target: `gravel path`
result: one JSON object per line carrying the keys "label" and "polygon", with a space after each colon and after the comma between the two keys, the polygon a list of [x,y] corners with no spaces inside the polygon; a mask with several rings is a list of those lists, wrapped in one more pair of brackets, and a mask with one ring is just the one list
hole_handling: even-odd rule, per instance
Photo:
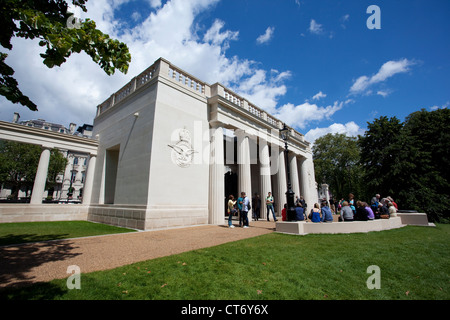
{"label": "gravel path", "polygon": [[0,247],[0,287],[16,286],[48,281],[59,278],[66,278],[71,275],[67,273],[68,266],[73,265],[80,267],[81,273],[110,269],[133,263],[207,247],[257,236],[273,232],[275,228],[275,222],[259,221],[250,223],[250,228],[246,229],[237,227],[232,230],[226,226],[214,226],[210,225],[166,230],[140,232],[42,242],[12,246]]}

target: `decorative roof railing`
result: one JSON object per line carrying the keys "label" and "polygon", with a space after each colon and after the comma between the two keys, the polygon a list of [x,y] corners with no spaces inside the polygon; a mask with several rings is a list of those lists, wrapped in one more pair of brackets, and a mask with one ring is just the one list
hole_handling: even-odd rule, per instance
{"label": "decorative roof railing", "polygon": [[[211,92],[217,92],[217,95],[221,96],[238,107],[247,111],[257,118],[266,122],[270,125],[279,129],[283,127],[282,121],[274,117],[231,90],[218,83],[210,85],[200,80],[179,68],[173,65],[167,60],[160,58],[155,63],[133,79],[97,107],[97,116],[100,115],[148,83],[157,76],[161,75],[170,80],[180,84],[190,90],[206,98],[211,97]],[[296,138],[301,141],[305,141],[303,135],[292,128],[288,127],[291,131],[291,136]],[[220,89],[211,89],[214,87],[220,87]]]}

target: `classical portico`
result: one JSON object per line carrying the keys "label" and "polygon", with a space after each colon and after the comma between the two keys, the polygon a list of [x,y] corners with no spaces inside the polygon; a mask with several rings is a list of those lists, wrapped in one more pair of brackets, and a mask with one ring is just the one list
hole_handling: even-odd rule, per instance
{"label": "classical portico", "polygon": [[[277,216],[284,206],[287,181],[284,154],[284,143],[278,135],[283,123],[219,83],[210,85],[196,78],[161,58],[97,107],[93,136],[97,137],[99,145],[89,215],[91,220],[141,229],[153,229],[202,224],[223,224],[226,211],[226,190],[233,190],[236,198],[242,190],[251,198],[256,191],[262,198],[261,218],[265,218],[267,214],[264,199],[269,191],[275,196]],[[304,136],[290,127],[289,154],[290,177],[295,195],[304,197],[310,208],[318,200],[310,144],[304,140]],[[236,176],[235,185],[224,177],[227,172]]]}

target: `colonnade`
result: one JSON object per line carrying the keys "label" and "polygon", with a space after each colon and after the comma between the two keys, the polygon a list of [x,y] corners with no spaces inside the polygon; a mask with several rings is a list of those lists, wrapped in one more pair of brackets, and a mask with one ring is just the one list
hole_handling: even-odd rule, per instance
{"label": "colonnade", "polygon": [[[51,147],[42,146],[42,150],[33,186],[30,202],[30,204],[42,204],[42,202],[44,195],[47,178],[50,159]],[[84,193],[82,203],[88,205],[90,204],[91,194],[93,182],[94,170],[96,162],[96,155],[90,153],[87,169],[86,179],[84,185]]]}
{"label": "colonnade", "polygon": [[[281,211],[286,203],[287,177],[284,143],[280,140],[275,143],[272,138],[264,139],[264,135],[258,136],[258,158],[251,153],[255,150],[250,145],[255,137],[248,134],[243,130],[236,130],[237,143],[238,193],[244,192],[251,199],[256,191],[261,196],[261,204],[260,219],[267,218],[267,209],[264,201],[270,191],[275,197],[275,209],[277,216],[281,216]],[[211,127],[210,144],[210,184],[209,205],[210,223],[215,224],[223,223],[224,215],[226,209],[225,192],[225,182],[224,182],[226,150],[228,150],[224,144],[223,130],[225,126],[219,122],[210,122]],[[290,180],[295,196],[303,196],[309,208],[312,208],[317,199],[317,193],[315,189],[315,182],[311,181],[312,155],[297,153],[293,150],[289,150],[288,162],[290,174]],[[252,173],[252,164],[257,164],[257,168],[253,167]],[[255,180],[255,174],[259,174],[259,178]]]}

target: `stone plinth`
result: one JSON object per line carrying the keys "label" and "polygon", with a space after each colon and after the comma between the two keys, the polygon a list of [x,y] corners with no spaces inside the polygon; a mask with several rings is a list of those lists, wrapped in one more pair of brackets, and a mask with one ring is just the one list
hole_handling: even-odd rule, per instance
{"label": "stone plinth", "polygon": [[392,217],[389,219],[378,219],[370,221],[337,222],[336,221],[329,223],[315,223],[302,221],[294,222],[276,222],[276,231],[282,233],[302,235],[309,234],[325,233],[329,234],[348,233],[353,233],[388,230],[402,227],[408,225],[433,226],[435,225],[428,223],[427,217],[425,213],[398,213],[396,217]]}

